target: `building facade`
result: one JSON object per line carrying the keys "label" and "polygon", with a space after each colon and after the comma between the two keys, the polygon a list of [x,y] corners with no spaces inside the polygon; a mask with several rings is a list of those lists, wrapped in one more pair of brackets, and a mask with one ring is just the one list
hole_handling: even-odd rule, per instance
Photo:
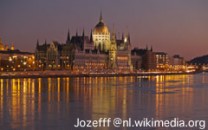
{"label": "building facade", "polygon": [[87,71],[90,72],[104,71],[104,69],[123,70],[132,70],[133,68],[131,60],[131,50],[130,35],[123,35],[121,39],[117,39],[115,33],[111,34],[108,28],[104,22],[103,23],[102,13],[98,23],[91,32],[90,37],[86,36],[84,29],[82,35],[78,35],[78,33],[70,38],[70,33],[68,32],[66,43],[51,42],[50,44],[46,43],[46,42],[40,46],[38,41],[37,43],[35,53],[36,62],[40,69],[70,69],[83,72]]}
{"label": "building facade", "polygon": [[163,52],[155,52],[156,60],[156,66],[157,70],[161,71],[165,71],[169,69],[169,57],[167,53]]}

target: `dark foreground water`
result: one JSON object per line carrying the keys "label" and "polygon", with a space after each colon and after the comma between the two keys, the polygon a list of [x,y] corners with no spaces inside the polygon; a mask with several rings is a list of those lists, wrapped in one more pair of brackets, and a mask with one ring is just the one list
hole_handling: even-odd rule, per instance
{"label": "dark foreground water", "polygon": [[[176,117],[185,120],[195,120],[199,119],[208,121],[208,74],[204,73],[203,74],[187,75],[156,76],[148,77],[106,77],[92,78],[88,77],[84,78],[39,78],[35,79],[31,78],[15,79],[0,79],[0,130],[68,130],[75,129],[74,126],[76,123],[77,118],[96,120],[100,118],[112,118],[119,117],[123,119],[127,119],[130,117],[134,119],[153,118],[164,120]],[[108,128],[99,128],[103,130],[115,129],[113,126]],[[156,129],[158,130],[163,128],[145,128],[148,129]],[[130,129],[128,128],[118,128],[121,129]],[[88,128],[91,129],[98,129],[96,128]]]}

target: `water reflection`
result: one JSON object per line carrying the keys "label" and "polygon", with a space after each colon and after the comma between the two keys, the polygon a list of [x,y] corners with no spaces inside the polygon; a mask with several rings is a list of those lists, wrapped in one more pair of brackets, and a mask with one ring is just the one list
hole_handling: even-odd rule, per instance
{"label": "water reflection", "polygon": [[[208,83],[207,79],[208,75],[206,74],[196,75],[183,75],[161,76],[135,77],[94,77],[72,78],[67,77],[61,78],[40,78],[32,79],[34,78],[14,79],[0,79],[0,129],[46,129],[50,130],[71,128],[76,122],[76,118],[87,119],[97,119],[107,117],[113,118],[116,117],[120,117],[126,119],[130,117],[134,119],[142,119],[146,117],[162,119],[169,119],[174,117],[178,117],[184,119],[208,119],[205,113],[208,109],[206,97],[208,91],[206,86]],[[113,128],[103,128],[106,129],[115,129]]]}

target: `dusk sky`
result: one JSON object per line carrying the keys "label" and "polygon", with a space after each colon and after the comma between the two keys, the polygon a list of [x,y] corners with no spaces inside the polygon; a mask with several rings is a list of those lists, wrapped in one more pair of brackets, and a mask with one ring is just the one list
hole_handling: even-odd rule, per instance
{"label": "dusk sky", "polygon": [[169,53],[170,55],[179,54],[189,60],[193,57],[208,54],[208,0],[32,0],[0,0],[0,36],[5,44],[9,45],[13,42],[16,48],[25,51],[34,52],[37,40],[38,38],[41,44],[46,40],[50,42],[54,40],[61,42],[65,42],[67,37],[67,31],[70,30],[71,35],[75,35],[77,29],[79,34],[81,34],[84,27],[84,29],[86,34],[90,35],[90,31],[98,22],[101,9],[102,11],[104,21],[112,32],[114,26],[114,29],[117,34],[117,37],[120,37],[122,32],[129,32],[131,36],[131,40],[133,47],[137,46],[139,48],[144,48],[147,46],[153,46],[154,51],[163,51]]}

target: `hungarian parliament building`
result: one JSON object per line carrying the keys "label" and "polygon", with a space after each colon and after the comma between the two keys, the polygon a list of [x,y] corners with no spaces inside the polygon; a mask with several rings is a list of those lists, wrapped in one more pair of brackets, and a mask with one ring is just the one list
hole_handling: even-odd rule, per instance
{"label": "hungarian parliament building", "polygon": [[[44,67],[47,69],[55,69],[59,68],[85,70],[97,70],[110,69],[127,70],[131,70],[135,67],[132,63],[131,50],[130,34],[122,34],[122,39],[117,39],[115,33],[111,33],[108,27],[103,21],[102,14],[100,14],[99,22],[97,24],[91,32],[90,37],[86,36],[84,30],[82,34],[80,35],[77,34],[71,37],[69,31],[66,42],[67,43],[61,44],[58,42],[54,41],[49,44],[46,42],[40,45],[38,40],[37,42],[35,54],[36,62],[37,64],[38,62],[40,67]],[[138,57],[138,61],[139,59],[141,57]]]}
{"label": "hungarian parliament building", "polygon": [[[102,12],[100,15],[99,21],[95,27],[91,31],[90,37],[85,35],[84,29],[80,36],[76,31],[76,35],[70,36],[70,32],[68,32],[66,43],[60,43],[56,41],[49,43],[46,42],[41,44],[37,41],[35,52],[35,58],[36,68],[43,69],[43,70],[47,69],[51,70],[56,69],[67,69],[84,72],[86,71],[90,71],[94,72],[98,71],[100,72],[110,70],[110,71],[114,70],[123,72],[127,72],[137,70],[147,70],[164,69],[165,66],[170,63],[169,57],[168,57],[167,53],[154,53],[151,46],[150,50],[147,46],[145,49],[132,48],[131,44],[130,35],[129,33],[123,33],[119,40],[116,36],[115,32],[110,32],[108,27],[104,22],[102,16]],[[175,61],[180,62],[175,64],[184,64],[183,58],[177,56]]]}

